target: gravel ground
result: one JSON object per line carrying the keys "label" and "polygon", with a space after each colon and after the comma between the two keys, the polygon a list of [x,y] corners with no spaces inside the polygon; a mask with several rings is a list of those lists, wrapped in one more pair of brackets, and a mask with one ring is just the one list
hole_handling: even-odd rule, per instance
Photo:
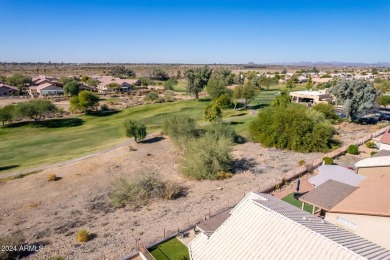
{"label": "gravel ground", "polygon": [[[76,259],[114,259],[127,254],[134,249],[135,239],[140,238],[146,245],[163,236],[165,230],[167,234],[199,221],[206,216],[236,203],[243,197],[245,192],[252,190],[256,191],[265,183],[273,182],[282,173],[296,167],[299,160],[310,161],[323,155],[319,153],[306,154],[265,148],[251,142],[234,146],[233,155],[235,159],[236,174],[231,179],[220,181],[193,181],[185,179],[179,174],[179,154],[168,138],[156,138],[154,142],[140,144],[130,143],[138,151],[130,151],[128,146],[118,148],[110,152],[64,166],[51,168],[35,174],[0,185],[0,200],[2,204],[0,211],[0,228],[2,236],[17,235],[24,236],[29,244],[38,243],[44,245],[43,250],[27,257],[31,259],[46,259],[56,255],[72,257]],[[135,176],[146,171],[157,172],[163,179],[179,183],[188,189],[187,196],[171,201],[156,200],[141,208],[135,209],[128,207],[114,210],[108,203],[108,195],[112,188],[112,183],[116,178]],[[93,239],[83,245],[75,241],[75,233],[83,227],[93,233]],[[369,129],[350,134],[343,134],[344,129],[350,131],[349,127],[344,125],[339,136],[348,139],[365,135]],[[47,176],[53,173],[62,179],[54,182],[47,182]]]}

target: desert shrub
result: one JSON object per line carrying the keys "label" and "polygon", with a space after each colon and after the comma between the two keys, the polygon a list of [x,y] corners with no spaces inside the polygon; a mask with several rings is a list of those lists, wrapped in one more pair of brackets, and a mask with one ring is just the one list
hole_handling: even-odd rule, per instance
{"label": "desert shrub", "polygon": [[365,143],[366,147],[369,148],[373,149],[377,147],[376,146],[374,142],[369,141]]}
{"label": "desert shrub", "polygon": [[197,132],[195,120],[187,116],[182,115],[178,115],[169,118],[164,121],[163,126],[163,131],[166,135],[170,136],[175,143],[177,145],[181,148],[184,148],[185,145],[188,140],[197,136],[198,134],[198,130]]}
{"label": "desert shrub", "polygon": [[214,101],[216,102],[216,103],[220,109],[227,109],[231,107],[233,103],[231,97],[226,94],[224,94],[222,95]]}
{"label": "desert shrub", "polygon": [[109,111],[110,109],[108,105],[107,104],[103,104],[100,106],[100,110],[103,111]]}
{"label": "desert shrub", "polygon": [[228,179],[232,177],[233,175],[232,173],[228,172],[220,171],[218,174],[218,179],[221,180]]}
{"label": "desert shrub", "polygon": [[146,101],[153,101],[157,99],[158,99],[159,95],[158,97],[158,93],[154,92],[151,92],[147,94],[144,99]]}
{"label": "desert shrub", "polygon": [[113,185],[114,187],[113,191],[110,195],[111,203],[116,208],[123,207],[128,204],[130,204],[135,207],[141,206],[146,204],[149,200],[154,198],[171,199],[175,199],[183,195],[184,188],[176,184],[162,181],[157,175],[148,173],[141,175],[137,178],[127,180],[122,178],[117,180]]}
{"label": "desert shrub", "polygon": [[375,151],[371,151],[370,156],[373,156],[378,153]]}
{"label": "desert shrub", "polygon": [[258,113],[257,118],[250,124],[249,133],[254,142],[259,142],[266,147],[273,147],[301,152],[322,152],[330,150],[334,144],[333,138],[334,128],[328,121],[324,120],[324,116],[320,113],[302,106],[296,107],[297,106],[281,107],[277,106],[264,109]]}
{"label": "desert shrub", "polygon": [[15,235],[11,236],[5,237],[0,238],[0,250],[0,259],[20,259],[23,252],[18,250],[16,251],[10,250],[6,250],[5,251],[6,247],[19,248],[23,245],[25,240],[22,237]]}
{"label": "desert shrub", "polygon": [[359,149],[357,145],[349,145],[347,149],[347,153],[354,155],[360,154],[359,153]]}
{"label": "desert shrub", "polygon": [[214,121],[216,122],[212,122],[206,129],[206,133],[212,135],[217,139],[221,138],[225,138],[230,140],[233,142],[237,142],[238,140],[238,136],[234,129],[229,125],[221,121]]}
{"label": "desert shrub", "polygon": [[324,164],[327,165],[333,165],[334,159],[330,157],[324,157],[323,160]]}
{"label": "desert shrub", "polygon": [[65,258],[61,256],[54,256],[50,259],[53,260],[65,260]]}
{"label": "desert shrub", "polygon": [[326,119],[337,120],[339,117],[336,115],[334,106],[330,104],[323,103],[319,103],[314,106],[313,109],[319,112],[323,113]]}
{"label": "desert shrub", "polygon": [[57,176],[54,174],[49,174],[48,177],[48,181],[56,181],[57,180]]}
{"label": "desert shrub", "polygon": [[181,171],[184,175],[192,179],[218,179],[218,173],[222,171],[228,172],[231,168],[232,160],[230,153],[232,149],[232,142],[230,139],[222,137],[218,138],[211,134],[206,134],[203,136],[188,142],[186,151],[182,159]]}
{"label": "desert shrub", "polygon": [[306,164],[305,160],[302,159],[298,161],[298,166],[302,166]]}
{"label": "desert shrub", "polygon": [[82,229],[78,231],[76,235],[76,241],[79,242],[88,242],[90,237],[90,236],[87,230],[83,229]]}
{"label": "desert shrub", "polygon": [[159,97],[153,101],[156,103],[164,103],[165,101],[164,97]]}
{"label": "desert shrub", "polygon": [[127,119],[124,124],[126,133],[126,136],[130,138],[133,137],[137,143],[145,139],[145,138],[147,134],[146,126],[142,123],[138,121],[134,120]]}

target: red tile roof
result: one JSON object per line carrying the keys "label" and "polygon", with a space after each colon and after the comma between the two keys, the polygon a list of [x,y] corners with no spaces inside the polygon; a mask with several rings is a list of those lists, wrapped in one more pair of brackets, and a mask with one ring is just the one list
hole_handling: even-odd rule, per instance
{"label": "red tile roof", "polygon": [[390,145],[390,129],[386,131],[380,140],[381,143],[388,144]]}

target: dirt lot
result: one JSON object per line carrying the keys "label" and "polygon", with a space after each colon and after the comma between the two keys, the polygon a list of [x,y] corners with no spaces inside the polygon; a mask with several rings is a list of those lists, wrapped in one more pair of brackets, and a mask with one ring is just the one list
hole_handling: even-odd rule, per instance
{"label": "dirt lot", "polygon": [[[184,179],[179,173],[179,161],[180,155],[173,146],[168,138],[159,140],[157,137],[154,142],[139,144],[131,144],[138,151],[129,151],[128,147],[122,147],[108,153],[79,162],[46,170],[36,174],[2,184],[0,188],[0,200],[2,204],[0,211],[0,229],[5,236],[18,233],[24,237],[29,244],[39,242],[45,245],[44,250],[28,257],[32,259],[40,259],[56,255],[69,256],[79,259],[115,259],[128,253],[134,248],[135,239],[139,238],[147,244],[157,237],[163,237],[164,227],[168,233],[200,220],[206,215],[239,201],[243,196],[245,191],[257,190],[262,184],[272,182],[284,172],[296,167],[299,160],[303,159],[307,162],[322,155],[318,153],[306,154],[263,148],[257,144],[251,143],[236,145],[233,152],[236,163],[237,174],[233,178],[222,181],[192,181]],[[117,178],[137,175],[149,171],[159,173],[164,179],[180,183],[189,189],[187,196],[173,201],[154,201],[140,209],[134,210],[129,207],[115,210],[108,205],[108,195],[112,187],[112,182]],[[88,243],[80,244],[75,241],[75,233],[82,228],[87,228],[95,237]],[[363,127],[361,131],[349,134],[340,133],[340,137],[347,139],[364,135],[370,127]],[[47,182],[47,176],[52,173],[62,178],[55,182]],[[350,130],[347,125],[342,127],[341,131]]]}

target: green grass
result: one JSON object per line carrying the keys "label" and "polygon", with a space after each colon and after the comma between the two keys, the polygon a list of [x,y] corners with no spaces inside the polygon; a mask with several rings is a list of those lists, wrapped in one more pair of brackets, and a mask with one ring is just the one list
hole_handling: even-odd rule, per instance
{"label": "green grass", "polygon": [[[127,140],[124,134],[123,121],[128,118],[140,120],[146,124],[149,133],[155,132],[161,129],[163,121],[168,117],[181,114],[191,116],[200,123],[204,123],[203,117],[205,108],[210,102],[182,101],[171,103],[153,104],[134,107],[111,113],[106,113],[99,115],[82,115],[64,119],[52,119],[38,123],[30,122],[23,122],[0,128],[0,174],[15,171],[51,164],[87,155],[113,146]],[[237,133],[243,136],[247,136],[248,125],[255,118],[243,115],[246,111],[237,111],[230,109],[224,112],[224,119],[230,122]],[[261,91],[251,104],[257,109],[270,104],[277,90],[271,91]],[[243,117],[232,120],[229,119],[236,116]],[[179,84],[185,85],[182,80]]]}
{"label": "green grass", "polygon": [[126,118],[141,120],[147,125],[148,132],[151,133],[161,129],[164,119],[173,115],[184,114],[193,117],[195,120],[202,121],[204,110],[208,102],[185,101],[185,102],[154,104],[135,107],[126,109],[113,114],[105,113],[106,116],[90,115],[84,115],[76,117],[73,119],[62,119],[50,120],[39,123],[17,123],[12,125],[12,127],[0,127],[0,156],[1,173],[35,167],[67,160],[95,152],[112,146],[127,140],[124,134],[123,123]]}
{"label": "green grass", "polygon": [[187,81],[180,80],[177,85],[174,85],[174,91],[181,92],[187,92],[186,85],[187,87]]}
{"label": "green grass", "polygon": [[[173,238],[155,247],[150,250],[151,254],[155,257],[156,260],[172,260],[189,259],[189,257],[188,248],[181,242],[176,238]],[[186,258],[183,257],[188,257]]]}
{"label": "green grass", "polygon": [[[302,207],[302,202],[294,198],[294,193],[292,193],[287,196],[281,199],[284,201],[301,209]],[[305,203],[304,210],[312,214],[313,206],[306,204]]]}

